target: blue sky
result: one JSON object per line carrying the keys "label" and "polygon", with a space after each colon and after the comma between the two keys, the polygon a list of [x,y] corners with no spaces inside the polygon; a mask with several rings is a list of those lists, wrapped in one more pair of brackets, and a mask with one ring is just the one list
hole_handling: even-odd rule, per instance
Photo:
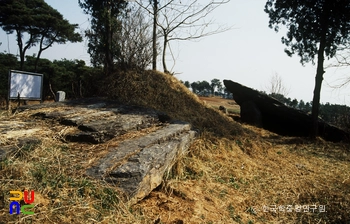
{"label": "blue sky", "polygon": [[[261,0],[231,0],[229,3],[219,8],[211,14],[216,23],[234,27],[232,29],[224,33],[206,37],[198,41],[172,42],[171,46],[176,59],[175,65],[168,55],[168,69],[173,68],[177,78],[183,80],[194,81],[205,80],[209,81],[214,78],[232,80],[252,88],[266,91],[271,77],[275,73],[282,77],[285,86],[290,90],[288,97],[302,99],[307,102],[312,100],[316,67],[311,64],[301,65],[297,56],[289,57],[284,53],[284,46],[281,42],[281,37],[287,32],[283,30],[277,33],[268,27],[268,15],[263,11],[265,2]],[[345,88],[337,89],[330,87],[341,83],[341,79],[350,78],[350,68],[332,68],[326,69],[321,94],[321,102],[325,102],[350,105],[350,86]],[[45,0],[48,4],[59,11],[69,22],[79,24],[81,32],[89,28],[88,16],[84,14],[78,4],[78,0]],[[42,53],[42,57],[52,60],[65,58],[70,59],[80,59],[89,62],[89,56],[87,52],[87,43],[85,39],[83,43],[70,43],[63,45],[55,45]],[[18,53],[14,34],[8,36],[0,29],[0,37],[1,41],[0,52],[9,51],[13,54]],[[32,54],[38,50],[34,49],[27,53]],[[160,56],[158,68],[162,68],[160,62]]]}

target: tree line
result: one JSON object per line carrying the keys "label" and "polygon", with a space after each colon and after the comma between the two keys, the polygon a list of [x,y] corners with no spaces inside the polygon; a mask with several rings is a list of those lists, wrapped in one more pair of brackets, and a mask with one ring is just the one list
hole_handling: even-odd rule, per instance
{"label": "tree line", "polygon": [[[8,70],[20,70],[44,74],[43,97],[48,98],[53,97],[57,90],[65,91],[68,98],[72,98],[95,95],[103,91],[98,85],[106,76],[118,74],[117,70],[146,70],[153,62],[153,69],[157,69],[155,65],[161,48],[160,42],[163,41],[162,59],[164,71],[170,74],[165,63],[165,57],[170,41],[196,39],[226,30],[219,28],[206,32],[210,28],[210,22],[201,22],[205,17],[219,6],[229,1],[184,1],[176,0],[158,1],[138,0],[133,2],[118,0],[114,1],[100,0],[79,0],[78,3],[85,13],[90,16],[90,28],[83,33],[77,32],[78,24],[72,24],[62,16],[62,14],[42,0],[2,0],[0,4],[0,27],[8,34],[15,34],[18,47],[18,55],[0,53],[0,97],[5,99],[8,91]],[[82,42],[83,34],[88,41],[88,51],[90,55],[92,67],[86,66],[83,60],[69,60],[65,59],[52,61],[41,58],[41,53],[56,44],[64,44],[68,42]],[[28,49],[37,48],[37,53],[33,55],[27,55]],[[186,28],[192,30],[185,35],[179,31]]]}
{"label": "tree line", "polygon": [[[166,55],[171,55],[170,42],[176,40],[188,40],[201,38],[206,36],[223,32],[230,29],[222,26],[213,27],[214,23],[209,19],[204,19],[220,6],[226,4],[230,0],[204,0],[167,0],[163,1],[153,0],[137,0],[133,1],[115,0],[79,0],[78,4],[90,18],[90,29],[86,30],[85,36],[88,40],[88,52],[91,58],[91,62],[94,67],[102,68],[105,76],[112,75],[118,75],[117,69],[147,69],[152,63],[152,69],[156,70],[157,56],[161,55],[164,73],[171,74],[166,64]],[[302,64],[310,62],[317,65],[311,111],[313,123],[311,137],[317,136],[318,124],[317,120],[320,112],[320,95],[323,78],[325,71],[324,61],[335,57],[346,59],[347,57],[337,57],[340,53],[349,48],[350,40],[350,2],[346,0],[289,0],[267,0],[264,9],[269,17],[269,27],[277,32],[285,25],[288,33],[280,39],[286,47],[285,51],[288,56],[298,55]],[[34,71],[39,71],[39,60],[42,52],[50,47],[55,43],[77,42],[82,41],[82,36],[76,32],[77,24],[71,24],[56,10],[51,7],[43,0],[1,0],[0,5],[0,26],[6,33],[15,33],[19,52],[19,68],[24,69],[27,62],[27,67],[32,66]],[[194,91],[201,92],[208,90],[215,93],[212,86],[210,90],[207,83],[194,83],[192,87]],[[26,61],[26,50],[37,46],[38,52],[33,59]]]}
{"label": "tree line", "polygon": [[217,96],[224,96],[229,95],[229,93],[226,88],[222,83],[220,80],[215,78],[210,81],[210,83],[204,80],[202,81],[198,81],[190,83],[189,81],[181,81],[187,88],[191,88],[192,92],[198,95],[203,96],[210,96],[208,95]]}

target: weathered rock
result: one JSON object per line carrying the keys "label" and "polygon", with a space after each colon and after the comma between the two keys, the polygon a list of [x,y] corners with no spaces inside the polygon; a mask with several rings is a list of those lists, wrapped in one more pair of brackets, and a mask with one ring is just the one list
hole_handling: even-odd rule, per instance
{"label": "weathered rock", "polygon": [[66,93],[63,91],[57,91],[56,96],[56,101],[59,102],[66,100],[65,99]]}
{"label": "weathered rock", "polygon": [[109,148],[110,153],[99,161],[96,165],[87,170],[87,175],[113,183],[126,193],[132,203],[139,201],[146,196],[155,188],[160,185],[164,175],[173,165],[178,157],[187,153],[188,147],[195,135],[195,132],[190,130],[190,124],[178,122],[171,124],[164,128],[148,135],[135,139],[126,141],[122,143],[116,148]]}
{"label": "weathered rock", "polygon": [[261,113],[259,109],[253,101],[244,101],[240,106],[240,112],[241,120],[246,123],[254,125],[258,127],[262,127],[262,120]]}
{"label": "weathered rock", "polygon": [[18,143],[17,146],[21,148],[22,147],[27,146],[25,147],[32,146],[33,146],[41,144],[41,140],[36,137],[26,137],[18,139]]}
{"label": "weathered rock", "polygon": [[63,110],[64,109],[59,108],[53,111],[36,113],[33,116],[57,120],[63,125],[76,126],[78,129],[65,134],[65,138],[67,141],[78,142],[101,143],[121,134],[123,134],[131,130],[136,130],[148,127],[158,122],[158,112],[147,109],[142,109],[138,107],[115,106],[114,108],[100,108],[108,105],[105,103],[100,103],[98,104],[88,105],[84,108],[80,107],[76,107]]}
{"label": "weathered rock", "polygon": [[[224,80],[224,84],[229,91],[233,94],[233,98],[237,104],[239,104],[241,108],[241,120],[243,122],[262,127],[273,132],[283,135],[292,136],[309,136],[312,121],[311,116],[304,112],[287,106],[275,99],[238,83],[228,80]],[[336,142],[349,140],[350,134],[319,119],[319,135],[326,140]]]}
{"label": "weathered rock", "polygon": [[[35,133],[35,136],[40,136],[45,133],[41,124],[46,122],[54,126],[53,130],[58,133],[59,138],[68,141],[87,142],[95,144],[104,143],[117,136],[125,133],[157,125],[157,130],[137,138],[123,141],[117,140],[117,145],[107,143],[103,145],[105,157],[95,161],[94,165],[86,170],[86,174],[93,178],[110,182],[120,189],[133,204],[142,199],[161,183],[164,176],[178,159],[186,154],[189,146],[195,136],[196,132],[191,130],[190,124],[181,122],[168,122],[173,120],[164,113],[141,107],[121,105],[114,101],[90,99],[85,99],[80,101],[69,101],[21,107],[18,111],[26,111],[29,115],[31,110],[35,110],[26,122],[17,122],[15,126],[10,123],[0,123],[0,139],[5,135],[14,137],[10,139],[20,139],[18,145],[11,146],[0,144],[0,159],[5,158],[21,146],[28,146],[40,143],[34,138],[27,138],[29,133]],[[21,138],[15,138],[20,134]]]}

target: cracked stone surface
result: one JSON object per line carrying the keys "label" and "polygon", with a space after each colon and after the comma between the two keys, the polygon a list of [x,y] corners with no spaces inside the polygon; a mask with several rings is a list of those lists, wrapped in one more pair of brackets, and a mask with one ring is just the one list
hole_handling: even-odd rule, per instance
{"label": "cracked stone surface", "polygon": [[176,160],[187,154],[188,147],[195,136],[196,132],[190,130],[190,125],[186,123],[179,122],[170,124],[166,127],[143,137],[123,142],[116,148],[109,148],[110,152],[94,166],[87,170],[88,175],[96,178],[100,178],[116,185],[126,192],[131,202],[137,202],[146,196],[155,188],[161,184],[164,174],[169,172]]}
{"label": "cracked stone surface", "polygon": [[[65,138],[67,141],[78,142],[101,143],[107,141],[116,136],[126,133],[131,130],[137,130],[149,127],[153,124],[159,122],[157,112],[135,107],[127,107],[120,105],[116,105],[112,108],[97,108],[97,106],[88,104],[85,108],[79,107],[74,107],[62,109],[58,108],[52,111],[40,112],[33,115],[35,117],[41,117],[45,119],[53,119],[59,121],[61,125],[73,126],[77,129],[65,134]],[[101,106],[105,104],[97,104]]]}
{"label": "cracked stone surface", "polygon": [[[33,144],[41,144],[40,136],[45,137],[45,131],[49,130],[51,125],[55,125],[55,130],[62,141],[94,144],[106,144],[106,152],[102,158],[97,159],[86,171],[86,175],[92,178],[109,182],[122,191],[131,203],[135,203],[145,197],[155,188],[160,185],[164,177],[170,170],[177,160],[187,154],[190,145],[196,136],[196,132],[192,130],[190,124],[179,121],[171,121],[167,115],[161,112],[146,108],[122,105],[110,100],[93,98],[88,99],[19,107],[18,113],[25,111],[30,114],[25,120],[17,119],[4,121],[0,121],[0,162],[15,153],[19,148]],[[108,144],[115,138],[131,131],[138,131],[155,125],[161,128],[153,132],[130,139],[125,140],[117,144]]]}

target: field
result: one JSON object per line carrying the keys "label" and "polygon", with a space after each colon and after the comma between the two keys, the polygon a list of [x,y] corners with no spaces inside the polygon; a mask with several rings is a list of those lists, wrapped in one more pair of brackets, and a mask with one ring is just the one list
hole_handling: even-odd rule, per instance
{"label": "field", "polygon": [[223,106],[226,108],[229,113],[233,114],[238,115],[240,111],[240,107],[231,99],[225,99],[221,97],[199,97],[199,99],[216,109],[220,108],[219,107],[219,106]]}
{"label": "field", "polygon": [[[319,138],[315,140],[301,138],[281,136],[265,130],[233,121],[231,117],[218,112],[216,108],[221,104],[237,117],[240,108],[230,100],[215,98],[198,98],[175,79],[159,73],[148,73],[141,76],[127,74],[115,83],[109,81],[110,97],[132,104],[144,105],[163,111],[174,118],[187,121],[200,131],[200,135],[192,144],[188,155],[177,162],[170,173],[164,176],[164,182],[148,196],[137,204],[131,205],[121,199],[114,187],[103,182],[90,179],[83,174],[96,153],[103,153],[104,144],[95,145],[61,142],[60,132],[48,122],[37,123],[47,130],[42,135],[42,141],[18,149],[13,157],[1,162],[0,171],[0,223],[170,223],[350,223],[350,146],[346,143],[330,143]],[[35,189],[35,215],[8,215],[9,191],[16,189]],[[3,111],[0,119],[19,122],[30,121],[31,117],[25,112],[8,115]],[[13,140],[2,135],[0,147]],[[126,89],[113,89],[113,86],[126,86]],[[121,139],[112,139],[108,144],[113,144]]]}

